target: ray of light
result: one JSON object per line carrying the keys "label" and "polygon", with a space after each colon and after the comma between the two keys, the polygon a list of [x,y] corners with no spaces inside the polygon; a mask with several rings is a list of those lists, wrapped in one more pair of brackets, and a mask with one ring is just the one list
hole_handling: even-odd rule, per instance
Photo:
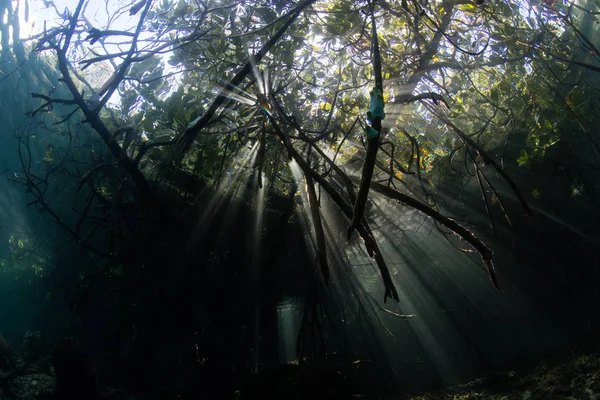
{"label": "ray of light", "polygon": [[213,85],[213,87],[219,91],[221,95],[238,102],[247,105],[253,106],[257,104],[257,99],[255,95],[240,88],[229,84],[235,91],[220,85]]}
{"label": "ray of light", "polygon": [[[245,147],[238,155],[235,159],[231,160],[230,166],[226,170],[225,176],[221,180],[216,190],[216,193],[212,195],[202,213],[198,219],[194,233],[190,238],[188,243],[191,245],[198,242],[206,233],[215,214],[225,205],[235,207],[231,205],[230,198],[235,198],[243,195],[247,187],[252,181],[249,176],[252,172],[251,168],[257,155],[259,146],[258,141],[250,148]],[[234,209],[226,214],[233,219],[236,214]],[[202,192],[198,195],[202,198]]]}
{"label": "ray of light", "polygon": [[258,181],[263,180],[263,176],[255,175],[254,185],[256,196],[254,207],[254,212],[252,237],[249,242],[251,247],[249,251],[251,259],[249,271],[246,271],[248,275],[246,281],[247,298],[253,303],[254,322],[253,355],[253,368],[255,372],[259,370],[260,364],[261,345],[260,340],[260,308],[258,299],[259,295],[261,271],[263,262],[262,252],[263,234],[263,227],[265,207],[265,201],[267,189],[266,184],[259,185]]}
{"label": "ray of light", "polygon": [[[466,375],[474,373],[482,364],[479,353],[487,341],[483,335],[474,343],[476,321],[484,318],[484,304],[498,306],[500,300],[487,282],[486,274],[471,257],[459,252],[445,241],[441,233],[431,228],[431,222],[423,226],[424,217],[414,210],[399,206],[378,194],[373,193],[368,216],[373,230],[400,294],[400,303],[383,305],[380,301],[383,290],[378,271],[373,260],[367,256],[360,238],[349,244],[342,238],[347,221],[325,196],[321,196],[321,208],[326,235],[329,258],[334,260],[328,299],[339,305],[340,313],[328,312],[329,323],[335,325],[351,339],[362,343],[358,354],[376,354],[385,365],[392,364],[399,373],[396,377],[401,382],[415,384],[414,379],[420,379],[419,384],[426,386],[425,374],[436,378],[429,378],[446,384],[459,382]],[[298,219],[306,233],[305,238],[313,259],[315,245],[307,199],[301,196],[297,211]],[[297,165],[290,166],[296,180],[302,179],[302,173]],[[508,339],[501,340],[496,332],[492,336],[502,346],[508,346]],[[416,318],[398,319],[398,315],[415,314]],[[391,354],[401,354],[401,359],[394,359]],[[353,285],[361,285],[362,289],[351,289]],[[364,312],[356,312],[357,303]],[[354,275],[356,279],[351,279],[348,274]],[[507,306],[501,308],[508,312]]]}
{"label": "ray of light", "polygon": [[296,359],[296,338],[299,326],[299,320],[295,303],[290,301],[284,301],[277,305],[279,348],[279,363],[286,363]]}

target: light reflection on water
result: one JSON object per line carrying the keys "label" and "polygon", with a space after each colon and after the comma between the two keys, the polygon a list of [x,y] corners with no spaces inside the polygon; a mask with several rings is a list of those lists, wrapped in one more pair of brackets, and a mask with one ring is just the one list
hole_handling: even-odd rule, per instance
{"label": "light reflection on water", "polygon": [[301,315],[301,308],[299,304],[291,300],[286,300],[281,302],[277,306],[277,311],[279,339],[279,362],[284,363],[292,361],[296,359],[296,341]]}

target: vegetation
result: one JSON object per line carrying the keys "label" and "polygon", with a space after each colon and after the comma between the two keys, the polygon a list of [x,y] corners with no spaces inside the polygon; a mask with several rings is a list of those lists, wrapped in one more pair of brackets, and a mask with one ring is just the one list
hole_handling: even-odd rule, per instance
{"label": "vegetation", "polygon": [[412,397],[411,400],[466,400],[470,399],[491,400],[517,400],[541,398],[567,399],[572,398],[594,398],[598,392],[597,378],[599,370],[597,349],[588,345],[566,351],[558,352],[549,360],[541,364],[518,371],[510,371],[475,380],[467,384],[451,388],[438,392],[427,393]]}
{"label": "vegetation", "polygon": [[[81,1],[63,13],[49,3],[63,21],[24,41],[29,61],[5,38],[9,31],[1,28],[5,80],[17,69],[40,85],[31,89],[36,106],[30,109],[29,125],[15,132],[21,170],[9,178],[30,193],[31,205],[45,212],[87,252],[88,267],[79,280],[74,309],[85,308],[92,288],[109,286],[119,294],[121,319],[138,321],[115,336],[143,360],[143,349],[157,336],[196,344],[192,363],[199,369],[230,368],[227,361],[214,361],[227,345],[198,350],[198,343],[214,341],[217,336],[229,344],[255,323],[251,309],[263,306],[266,278],[275,273],[276,255],[257,255],[255,274],[234,268],[249,261],[219,245],[218,238],[231,234],[239,246],[253,247],[248,236],[281,248],[285,229],[308,221],[313,253],[297,263],[305,266],[305,309],[298,344],[299,357],[318,363],[320,350],[320,291],[324,285],[338,285],[352,296],[364,290],[338,283],[350,268],[332,260],[349,258],[348,246],[336,233],[357,231],[365,252],[372,258],[384,287],[383,300],[400,298],[373,220],[373,210],[383,199],[416,211],[421,218],[435,220],[437,230],[460,237],[470,248],[453,241],[463,253],[478,252],[494,287],[499,287],[490,246],[469,226],[444,210],[446,198],[459,194],[479,200],[493,232],[501,225],[512,227],[515,216],[535,214],[529,203],[546,197],[544,190],[521,191],[511,172],[554,164],[553,173],[571,189],[566,195],[595,201],[599,150],[596,118],[599,106],[595,93],[600,54],[597,30],[598,3],[560,0],[437,0],[367,1],[357,0],[247,1],[145,0],[118,3],[103,26],[89,19],[91,2]],[[255,232],[249,219],[235,228],[223,227],[224,211],[211,206],[217,197],[253,209],[277,209],[277,218],[264,217],[265,231]],[[10,237],[13,259],[0,261],[0,268],[19,268],[24,257],[41,276],[51,260],[30,250],[38,246],[51,246],[16,232]],[[244,315],[236,327],[222,315],[224,307]],[[306,216],[294,207],[296,194],[307,200]],[[36,127],[35,123],[52,130],[53,139]],[[57,67],[41,77],[44,64]],[[246,338],[237,350],[251,348]],[[333,214],[347,226],[332,223]],[[214,305],[214,298],[224,298],[223,304]]]}
{"label": "vegetation", "polygon": [[[122,206],[107,199],[109,195],[124,203],[124,192],[136,191],[131,200],[142,202],[160,218],[171,219],[152,188],[161,179],[184,199],[198,187],[217,184],[243,148],[255,146],[251,166],[274,192],[289,193],[288,163],[295,160],[307,179],[309,199],[316,183],[349,219],[354,216],[367,250],[376,260],[386,287],[386,297],[398,298],[382,255],[368,225],[352,207],[355,200],[356,172],[343,168],[345,158],[363,151],[364,110],[368,108],[367,93],[372,86],[382,86],[388,115],[377,143],[383,150],[364,164],[363,173],[373,168],[376,181],[386,183],[386,189],[376,186],[380,193],[422,211],[470,243],[480,252],[494,281],[490,249],[469,232],[442,216],[436,208],[435,183],[448,168],[477,179],[488,212],[498,206],[510,224],[501,196],[488,175],[500,173],[527,213],[532,211],[495,154],[510,140],[526,139],[517,164],[529,165],[560,141],[580,140],[598,150],[584,117],[594,113],[594,103],[585,100],[583,83],[576,81],[570,87],[563,83],[594,68],[595,47],[588,31],[594,11],[567,3],[537,3],[404,2],[399,5],[340,2],[285,4],[256,4],[249,8],[237,4],[143,2],[119,9],[140,17],[135,31],[119,31],[86,23],[83,2],[65,18],[65,25],[47,30],[36,43],[35,51],[53,53],[71,97],[61,98],[34,92],[43,102],[36,113],[57,104],[75,106],[105,144],[115,161],[93,165],[79,184],[116,168],[131,179],[125,186],[121,176],[111,178],[111,185],[92,189],[94,196],[117,209]],[[329,276],[323,230],[316,199],[310,200],[323,277]],[[104,82],[90,82],[77,69],[114,69]],[[560,134],[569,123],[580,125],[583,138],[567,139]],[[121,104],[107,104],[118,90]],[[55,158],[49,148],[43,160],[51,164]],[[112,51],[115,39],[123,51]],[[403,183],[405,191],[395,189]]]}

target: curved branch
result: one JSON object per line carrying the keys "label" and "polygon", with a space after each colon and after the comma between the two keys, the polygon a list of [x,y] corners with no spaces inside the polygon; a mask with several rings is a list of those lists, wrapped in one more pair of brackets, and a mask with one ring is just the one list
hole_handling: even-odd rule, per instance
{"label": "curved branch", "polygon": [[499,288],[492,260],[493,253],[491,249],[471,232],[456,222],[452,219],[441,214],[427,205],[407,195],[397,191],[387,186],[376,183],[372,183],[372,188],[385,196],[418,210],[431,217],[435,220],[448,228],[453,232],[465,240],[475,248],[480,254],[486,266],[490,280],[495,288]]}
{"label": "curved branch", "polygon": [[[278,137],[283,141],[285,146],[289,148],[291,157],[295,160],[302,170],[305,175],[310,175],[329,195],[332,200],[347,218],[351,220],[353,215],[353,211],[352,207],[337,190],[332,187],[323,176],[309,166],[308,164],[292,146],[285,143],[288,139],[281,130],[276,120],[272,116],[267,115]],[[370,256],[375,258],[378,267],[385,287],[384,302],[390,297],[399,302],[399,297],[384,259],[378,246],[367,224],[359,220],[355,228],[363,238],[367,252]]]}
{"label": "curved branch", "polygon": [[497,162],[491,157],[468,135],[454,124],[447,118],[438,112],[435,112],[436,117],[453,129],[460,138],[474,148],[481,157],[485,163],[491,165],[502,177],[507,183],[517,197],[525,212],[526,217],[530,217],[533,216],[533,212],[525,199],[517,187],[515,182]]}
{"label": "curved branch", "polygon": [[[166,220],[166,213],[162,206],[156,197],[148,182],[133,160],[126,155],[122,148],[114,138],[107,126],[103,123],[96,109],[91,109],[77,88],[69,72],[69,64],[65,52],[55,47],[57,53],[59,70],[62,75],[61,81],[65,83],[73,96],[73,103],[79,107],[85,116],[86,120],[99,135],[113,156],[129,175],[132,179],[136,187],[140,194],[142,201],[154,211],[161,219]],[[69,44],[65,43],[65,49]]]}
{"label": "curved branch", "polygon": [[94,111],[97,113],[102,109],[117,88],[119,84],[124,77],[129,67],[133,62],[133,56],[137,47],[137,42],[143,26],[143,23],[150,8],[152,3],[152,0],[147,0],[145,7],[140,18],[135,32],[131,42],[130,48],[126,57],[122,64],[119,67],[103,86],[103,88],[99,91],[98,95],[103,96]]}
{"label": "curved branch", "polygon": [[[383,117],[375,116],[371,122],[373,128],[377,133],[375,137],[371,137],[367,134],[367,148],[358,194],[354,206],[352,219],[347,231],[347,238],[349,240],[357,224],[362,220],[364,213],[368,196],[369,189],[373,174],[377,154],[381,140],[381,136],[382,128],[381,123]],[[371,16],[372,32],[372,46],[373,68],[375,79],[375,85],[378,90],[380,95],[383,93],[383,82],[381,60],[375,17],[374,5],[371,0],[369,4]]]}

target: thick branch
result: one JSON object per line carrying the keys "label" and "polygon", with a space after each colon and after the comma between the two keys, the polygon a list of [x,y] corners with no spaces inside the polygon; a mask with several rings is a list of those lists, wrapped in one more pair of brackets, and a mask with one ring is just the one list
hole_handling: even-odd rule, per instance
{"label": "thick branch", "polygon": [[178,140],[177,152],[179,157],[183,157],[190,148],[195,139],[202,129],[206,127],[219,107],[225,102],[227,98],[224,93],[230,88],[239,86],[248,74],[252,71],[252,67],[258,65],[262,59],[279,40],[304,9],[317,0],[305,0],[293,10],[289,13],[290,19],[276,32],[274,36],[265,43],[258,53],[254,55],[228,83],[225,89],[220,92],[210,106],[203,116],[192,122]]}
{"label": "thick branch", "polygon": [[142,201],[154,211],[161,218],[166,219],[165,212],[153,192],[149,184],[134,162],[126,155],[116,140],[113,139],[112,134],[100,118],[97,112],[91,109],[79,92],[75,84],[70,75],[67,58],[65,53],[61,51],[57,51],[59,71],[62,73],[62,80],[67,86],[73,96],[73,101],[82,111],[87,121],[99,135],[113,156],[124,169],[131,177],[140,194]]}
{"label": "thick branch", "polygon": [[448,109],[449,107],[447,103],[444,98],[440,94],[432,92],[426,92],[428,93],[423,93],[415,95],[409,94],[402,94],[394,98],[394,100],[390,103],[399,104],[404,104],[413,102],[421,100],[430,99],[437,103],[438,102],[443,102]]}
{"label": "thick branch", "polygon": [[376,183],[372,183],[372,189],[388,197],[418,210],[431,217],[435,220],[448,228],[453,232],[465,240],[475,248],[480,254],[485,264],[491,281],[495,288],[499,288],[492,260],[493,253],[490,248],[472,233],[468,230],[451,219],[441,214],[427,205],[407,195],[397,191],[387,186]]}
{"label": "thick branch", "polygon": [[[277,135],[290,150],[290,156],[295,160],[302,170],[305,175],[309,175],[328,193],[330,197],[347,218],[351,220],[353,215],[353,211],[352,207],[337,190],[332,187],[323,176],[309,166],[308,164],[292,146],[288,146],[284,141],[288,140],[281,130],[277,122],[272,116],[268,117]],[[399,297],[384,259],[375,239],[365,223],[359,221],[355,227],[365,242],[365,246],[370,256],[375,258],[377,264],[385,287],[384,302],[390,297],[399,302]]]}
{"label": "thick branch", "polygon": [[[373,174],[377,154],[381,140],[381,131],[382,133],[381,119],[384,117],[374,116],[371,122],[373,128],[376,132],[376,137],[367,136],[367,150],[363,167],[359,190],[354,206],[352,219],[347,231],[347,238],[349,240],[357,224],[362,220],[364,213],[368,196],[369,189]],[[375,77],[375,87],[379,90],[379,94],[383,94],[383,84],[381,58],[377,33],[374,6],[373,2],[369,2],[371,16],[372,32],[372,39],[373,69]]]}
{"label": "thick branch", "polygon": [[113,30],[101,30],[96,28],[92,28],[88,31],[88,35],[84,40],[90,40],[90,44],[93,44],[100,39],[104,37],[113,36],[126,36],[133,37],[136,35],[130,32]]}

